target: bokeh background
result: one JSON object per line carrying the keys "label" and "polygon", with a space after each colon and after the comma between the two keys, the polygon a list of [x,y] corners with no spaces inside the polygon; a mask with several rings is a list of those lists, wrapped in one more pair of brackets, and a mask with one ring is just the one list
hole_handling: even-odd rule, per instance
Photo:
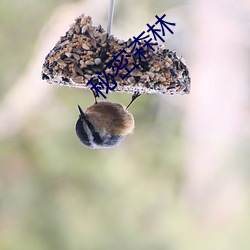
{"label": "bokeh background", "polygon": [[[166,14],[166,20],[177,23],[173,35],[168,34],[166,46],[184,57],[189,68],[192,80],[192,94],[185,96],[171,96],[149,95],[140,97],[130,109],[136,120],[136,131],[114,149],[91,150],[82,146],[75,135],[74,128],[78,115],[77,104],[85,108],[93,103],[92,93],[83,90],[49,85],[41,80],[41,68],[45,56],[78,15],[84,13],[92,16],[95,24],[101,24],[106,27],[109,0],[87,0],[83,1],[57,0],[1,0],[0,5],[0,250],[108,250],[112,249],[127,250],[223,250],[250,250],[250,80],[250,2],[246,0],[177,0],[138,0],[116,1],[113,34],[123,39],[137,35],[146,28],[146,23],[154,23],[156,14]],[[109,94],[108,100],[126,105],[131,97],[125,94]]]}

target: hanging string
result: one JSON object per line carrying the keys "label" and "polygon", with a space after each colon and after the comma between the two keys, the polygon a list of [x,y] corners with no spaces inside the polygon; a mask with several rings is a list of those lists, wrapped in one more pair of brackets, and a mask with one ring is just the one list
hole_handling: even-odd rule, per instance
{"label": "hanging string", "polygon": [[109,34],[111,34],[112,28],[113,19],[114,11],[115,4],[115,0],[110,0],[110,4],[109,8],[108,17],[107,32]]}

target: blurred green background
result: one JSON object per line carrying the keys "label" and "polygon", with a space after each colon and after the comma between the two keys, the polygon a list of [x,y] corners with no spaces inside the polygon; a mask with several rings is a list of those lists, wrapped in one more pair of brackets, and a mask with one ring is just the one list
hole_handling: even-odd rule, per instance
{"label": "blurred green background", "polygon": [[[161,250],[221,250],[250,250],[250,188],[249,184],[250,170],[250,122],[249,73],[250,55],[250,3],[246,1],[197,1],[133,0],[123,1],[117,0],[114,21],[113,34],[124,39],[138,34],[145,29],[147,23],[153,23],[155,14],[166,14],[169,21],[176,23],[174,35],[168,34],[166,47],[175,50],[185,58],[192,77],[192,90],[190,96],[169,96],[149,95],[140,97],[130,109],[135,118],[136,126],[135,133],[129,136],[115,149],[91,150],[82,146],[75,135],[74,127],[78,116],[77,103],[86,108],[94,102],[90,91],[49,85],[41,80],[41,70],[43,59],[58,39],[80,13],[91,15],[95,24],[102,24],[105,28],[109,1],[25,0],[11,1],[1,0],[0,5],[0,194],[0,250],[106,250],[110,249]],[[108,100],[126,105],[132,96],[124,94],[109,94]]]}

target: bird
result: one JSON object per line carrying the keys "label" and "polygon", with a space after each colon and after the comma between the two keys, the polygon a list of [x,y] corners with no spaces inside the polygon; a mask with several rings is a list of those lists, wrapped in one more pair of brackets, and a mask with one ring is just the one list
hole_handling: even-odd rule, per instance
{"label": "bird", "polygon": [[96,98],[96,94],[93,92],[95,99],[95,103],[89,107],[84,112],[78,104],[79,116],[75,126],[76,134],[82,144],[91,149],[110,148],[117,146],[121,141],[125,137],[133,132],[135,124],[134,118],[132,114],[128,110],[129,107],[140,94],[137,91],[132,97],[132,99],[128,106],[126,107],[121,104],[107,101],[103,101],[97,102]]}

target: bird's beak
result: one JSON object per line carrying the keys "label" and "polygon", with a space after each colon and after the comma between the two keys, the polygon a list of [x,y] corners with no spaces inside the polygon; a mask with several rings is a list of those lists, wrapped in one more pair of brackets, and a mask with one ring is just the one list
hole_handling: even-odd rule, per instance
{"label": "bird's beak", "polygon": [[85,114],[79,105],[78,104],[78,109],[80,114],[80,118],[86,118]]}

